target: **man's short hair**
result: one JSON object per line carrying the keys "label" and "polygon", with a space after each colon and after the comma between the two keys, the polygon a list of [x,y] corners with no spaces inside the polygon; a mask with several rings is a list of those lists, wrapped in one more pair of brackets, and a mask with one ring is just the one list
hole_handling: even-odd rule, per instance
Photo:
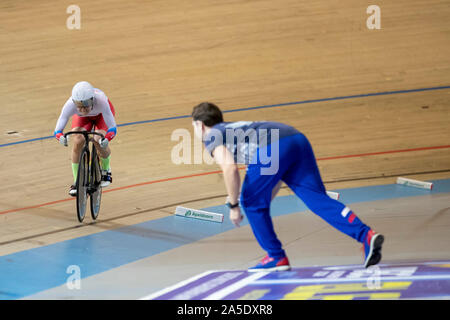
{"label": "man's short hair", "polygon": [[198,120],[203,122],[206,126],[211,127],[219,123],[223,122],[223,116],[221,111],[215,104],[207,102],[203,102],[198,105],[193,109],[192,116],[193,120],[196,121]]}

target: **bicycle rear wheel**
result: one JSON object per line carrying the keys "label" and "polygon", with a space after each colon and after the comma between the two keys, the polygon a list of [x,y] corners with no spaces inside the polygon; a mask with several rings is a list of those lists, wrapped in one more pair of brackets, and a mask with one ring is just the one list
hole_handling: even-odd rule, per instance
{"label": "bicycle rear wheel", "polygon": [[88,194],[88,185],[89,157],[88,152],[82,151],[80,158],[76,185],[77,191],[77,216],[80,223],[84,220],[86,211],[86,206]]}
{"label": "bicycle rear wheel", "polygon": [[91,216],[93,220],[97,219],[100,209],[102,192],[101,181],[102,174],[101,170],[99,157],[95,148],[93,145],[92,150],[92,159],[91,166],[90,183],[91,193],[90,204]]}

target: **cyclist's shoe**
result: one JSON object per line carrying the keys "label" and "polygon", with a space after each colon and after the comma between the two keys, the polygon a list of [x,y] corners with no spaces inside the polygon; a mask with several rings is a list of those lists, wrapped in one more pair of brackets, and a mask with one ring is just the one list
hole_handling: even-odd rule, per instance
{"label": "cyclist's shoe", "polygon": [[69,195],[75,197],[77,194],[77,190],[75,185],[71,185],[69,192]]}
{"label": "cyclist's shoe", "polygon": [[101,187],[105,187],[109,186],[112,182],[112,178],[111,171],[110,169],[108,170],[102,170],[102,176]]}

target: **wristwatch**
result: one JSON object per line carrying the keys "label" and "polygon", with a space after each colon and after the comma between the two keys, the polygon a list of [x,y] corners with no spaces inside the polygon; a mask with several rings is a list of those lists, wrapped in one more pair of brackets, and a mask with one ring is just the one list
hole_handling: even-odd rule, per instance
{"label": "wristwatch", "polygon": [[227,207],[229,207],[231,209],[235,208],[239,206],[239,200],[236,204],[232,204],[229,202],[226,203]]}

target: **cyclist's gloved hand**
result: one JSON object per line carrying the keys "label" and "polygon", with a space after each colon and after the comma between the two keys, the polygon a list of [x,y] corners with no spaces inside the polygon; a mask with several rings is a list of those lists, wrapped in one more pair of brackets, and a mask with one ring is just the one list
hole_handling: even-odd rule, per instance
{"label": "cyclist's gloved hand", "polygon": [[105,149],[108,145],[109,144],[109,140],[105,138],[101,138],[103,139],[100,139],[99,143],[101,147],[101,148]]}
{"label": "cyclist's gloved hand", "polygon": [[116,131],[117,130],[113,129],[112,128],[110,132],[109,129],[104,138],[103,138],[99,141],[100,145],[102,148],[106,148],[108,146],[109,142],[110,141],[114,138]]}
{"label": "cyclist's gloved hand", "polygon": [[68,141],[67,137],[64,136],[62,132],[59,132],[55,134],[55,138],[59,141],[60,144],[67,147],[68,145]]}
{"label": "cyclist's gloved hand", "polygon": [[63,136],[59,139],[60,144],[66,147],[68,146],[68,141],[67,137]]}

